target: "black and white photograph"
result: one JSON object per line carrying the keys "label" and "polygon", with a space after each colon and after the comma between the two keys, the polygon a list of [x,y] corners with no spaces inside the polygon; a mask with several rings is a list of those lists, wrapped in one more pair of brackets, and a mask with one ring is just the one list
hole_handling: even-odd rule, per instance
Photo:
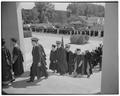
{"label": "black and white photograph", "polygon": [[101,1],[94,1],[86,2],[82,1],[78,2],[68,1],[43,1],[24,1],[11,1],[13,2],[2,1],[1,4],[1,87],[1,94],[4,95],[31,95],[29,94],[38,95],[36,94],[43,95],[82,95],[117,94],[119,93],[118,72],[118,1],[109,2]]}

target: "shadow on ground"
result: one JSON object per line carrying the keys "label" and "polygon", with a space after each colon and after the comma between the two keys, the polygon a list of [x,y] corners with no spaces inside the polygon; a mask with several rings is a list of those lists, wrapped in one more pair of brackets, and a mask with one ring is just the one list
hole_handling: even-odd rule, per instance
{"label": "shadow on ground", "polygon": [[[25,88],[29,86],[37,86],[37,83],[42,81],[43,80],[45,79],[43,78],[39,80],[35,80],[34,82],[29,83],[25,82],[29,80],[27,79],[18,81],[14,82],[13,82],[11,86],[14,88]],[[40,84],[39,83],[39,85],[40,85]]]}
{"label": "shadow on ground", "polygon": [[30,71],[28,71],[24,72],[20,77],[22,77],[20,78],[29,77],[30,73]]}

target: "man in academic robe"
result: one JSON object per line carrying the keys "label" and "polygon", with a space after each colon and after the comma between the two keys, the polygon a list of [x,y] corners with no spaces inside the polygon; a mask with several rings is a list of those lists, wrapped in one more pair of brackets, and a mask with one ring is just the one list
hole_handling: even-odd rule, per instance
{"label": "man in academic robe", "polygon": [[28,82],[33,82],[36,75],[37,77],[37,78],[39,81],[40,77],[45,76],[47,79],[48,76],[44,62],[43,63],[44,59],[42,57],[42,53],[40,52],[40,48],[37,42],[38,42],[38,38],[33,38],[31,39],[33,47],[32,52],[33,61],[30,72],[30,80],[26,82],[30,83]]}
{"label": "man in academic robe", "polygon": [[66,52],[64,48],[62,47],[61,46],[61,41],[56,41],[57,47],[56,53],[57,55],[57,64],[58,62],[57,66],[58,68],[57,67],[58,71],[57,69],[58,73],[60,73],[60,75],[63,75],[68,72],[68,68],[66,58]]}
{"label": "man in academic robe", "polygon": [[[46,60],[46,56],[43,46],[37,42],[37,43],[39,47],[40,52],[42,56],[41,56],[43,60],[43,62],[46,66],[47,65]],[[46,69],[47,69],[47,68],[46,67]]]}
{"label": "man in academic robe", "polygon": [[57,65],[56,54],[56,45],[53,45],[52,43],[52,49],[50,53],[50,64],[49,69],[53,70],[54,74],[57,69]]}
{"label": "man in academic robe", "polygon": [[70,52],[70,45],[68,44],[67,43],[65,47],[66,51],[66,58],[68,66],[68,71],[69,75],[71,75],[73,71],[74,65],[74,54],[73,54],[71,50]]}
{"label": "man in academic robe", "polygon": [[73,74],[74,72],[74,77],[76,77],[78,75],[82,75],[82,70],[83,66],[82,68],[83,64],[83,63],[82,59],[83,61],[81,53],[81,49],[78,49],[76,50],[77,52],[74,62],[75,60],[74,64],[75,62],[74,66],[74,70]]}
{"label": "man in academic robe", "polygon": [[85,73],[87,76],[88,79],[92,73],[92,66],[90,60],[91,60],[91,56],[88,50],[85,51],[84,60],[84,69]]}

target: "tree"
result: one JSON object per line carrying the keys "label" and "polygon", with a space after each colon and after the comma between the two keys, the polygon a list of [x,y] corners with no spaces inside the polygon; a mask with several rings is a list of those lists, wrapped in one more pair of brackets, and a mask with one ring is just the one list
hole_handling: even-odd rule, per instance
{"label": "tree", "polygon": [[36,9],[34,8],[30,9],[32,10],[24,9],[22,9],[22,18],[24,22],[24,24],[35,23],[39,22],[38,21],[38,13]]}
{"label": "tree", "polygon": [[52,19],[53,18],[54,6],[54,5],[48,2],[36,2],[35,5],[35,7],[39,13],[38,17],[39,19],[40,24],[41,23],[45,22],[49,22],[51,18]]}
{"label": "tree", "polygon": [[76,15],[76,16],[78,15],[87,16],[85,17],[92,16],[104,17],[104,12],[105,14],[104,10],[104,6],[94,4],[86,3],[72,3],[68,5],[67,8],[68,11],[71,12],[72,15]]}

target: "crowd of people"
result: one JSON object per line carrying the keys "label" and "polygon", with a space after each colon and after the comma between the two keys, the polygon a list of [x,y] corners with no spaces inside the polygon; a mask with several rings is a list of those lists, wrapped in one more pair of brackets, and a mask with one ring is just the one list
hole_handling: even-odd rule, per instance
{"label": "crowd of people", "polygon": [[[104,32],[105,31],[101,30],[99,34],[99,32],[98,30],[80,30],[66,29],[43,29],[43,32],[46,33],[50,33],[57,34],[57,33],[66,35],[66,34],[70,35],[71,34],[72,35],[79,34],[93,36],[98,37],[99,35],[100,34],[100,37],[103,37],[104,36]],[[37,30],[36,28],[36,32],[41,32],[42,28],[41,30]],[[30,30],[34,31],[32,32],[35,32],[35,28],[34,28]]]}
{"label": "crowd of people", "polygon": [[[74,53],[70,50],[71,46],[68,44],[64,45],[66,46],[64,47],[61,41],[56,41],[56,44],[52,44],[52,48],[50,54],[50,61],[49,70],[50,68],[53,72],[63,76],[67,74],[72,76],[75,77],[85,75],[89,78],[92,73],[93,73],[92,70],[95,66],[99,65],[101,71],[102,59],[102,51],[103,45],[101,45],[91,52],[90,53],[87,49],[85,52],[81,52],[81,49],[77,48]],[[24,72],[23,64],[24,60],[22,53],[17,43],[17,39],[13,38],[11,40],[13,44],[12,58],[9,51],[5,46],[5,41],[6,40],[2,39],[2,84],[4,85],[8,85],[16,79],[14,78],[16,78],[22,75]],[[33,82],[36,76],[37,76],[38,81],[40,78],[44,76],[46,80],[47,79],[49,75],[47,71],[48,68],[45,66],[47,65],[46,60],[46,55],[44,49],[42,45],[38,43],[39,39],[37,38],[32,38],[31,40],[33,45],[32,52],[33,61],[30,70],[30,77],[28,81],[27,81],[28,83]]]}
{"label": "crowd of people", "polygon": [[85,52],[81,52],[81,49],[77,48],[74,53],[70,50],[70,45],[68,44],[65,45],[65,49],[63,46],[60,45],[62,45],[60,41],[58,41],[57,40],[56,45],[52,45],[52,49],[50,55],[50,64],[49,69],[53,70],[53,72],[60,73],[60,75],[63,75],[68,74],[74,76],[72,77],[77,77],[78,75],[82,76],[83,75],[87,75],[88,79],[93,72],[92,73],[92,69],[96,66],[99,65],[99,70],[101,70],[102,60],[102,51],[103,45],[99,44],[101,45],[94,50],[91,51],[93,52],[89,52],[87,49]]}

